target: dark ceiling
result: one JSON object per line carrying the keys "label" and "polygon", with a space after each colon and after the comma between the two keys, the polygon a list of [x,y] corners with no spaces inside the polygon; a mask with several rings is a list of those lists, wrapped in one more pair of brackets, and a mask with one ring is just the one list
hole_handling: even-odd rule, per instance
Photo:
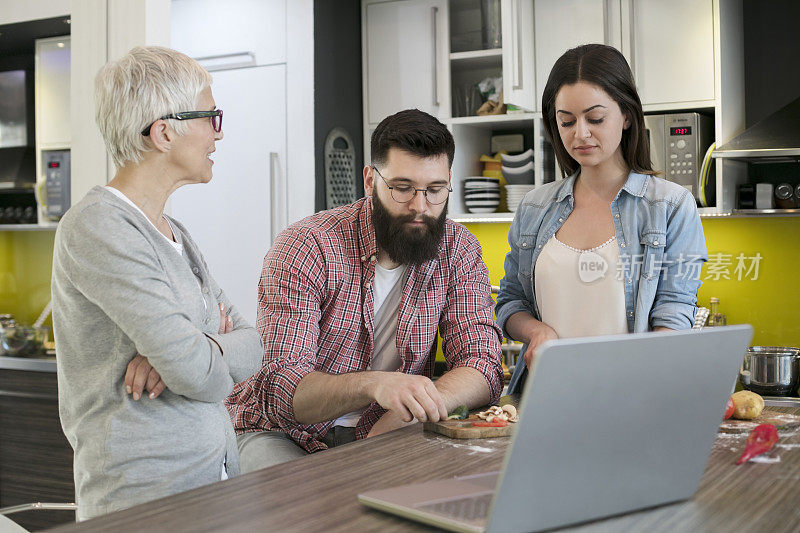
{"label": "dark ceiling", "polygon": [[12,24],[0,25],[0,55],[25,54],[34,52],[34,41],[41,38],[70,35],[70,16],[63,16],[54,18],[29,21]]}

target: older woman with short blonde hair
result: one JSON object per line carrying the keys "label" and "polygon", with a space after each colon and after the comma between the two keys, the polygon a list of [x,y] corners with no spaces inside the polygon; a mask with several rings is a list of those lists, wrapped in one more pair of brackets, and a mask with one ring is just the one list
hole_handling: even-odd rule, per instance
{"label": "older woman with short blonde hair", "polygon": [[66,213],[56,233],[52,280],[54,332],[57,352],[60,412],[63,429],[74,450],[74,471],[79,520],[85,519],[211,483],[239,473],[238,451],[231,421],[223,402],[236,382],[246,379],[260,368],[263,352],[257,332],[247,324],[215,282],[199,250],[184,226],[162,212],[169,195],[182,185],[211,181],[215,143],[222,139],[222,111],[216,108],[211,89],[211,76],[193,60],[176,51],[158,47],[136,47],[124,57],[103,67],[95,78],[96,120],[117,171],[107,186],[96,186]]}

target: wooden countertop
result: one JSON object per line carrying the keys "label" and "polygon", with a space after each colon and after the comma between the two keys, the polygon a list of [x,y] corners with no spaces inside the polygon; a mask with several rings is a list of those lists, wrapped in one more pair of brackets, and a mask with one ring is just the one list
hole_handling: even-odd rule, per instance
{"label": "wooden countertop", "polygon": [[[255,530],[298,531],[420,531],[425,526],[363,507],[356,500],[357,494],[366,490],[499,469],[510,438],[457,441],[423,431],[420,423],[388,434],[347,445],[277,466],[82,523],[58,528],[60,532],[80,531],[93,532],[140,530],[151,532],[250,532]],[[800,524],[800,431],[782,433],[779,443],[763,462],[734,466],[748,435],[718,435],[698,492],[688,501],[593,522],[571,530],[590,531],[796,531]],[[800,408],[771,407],[776,410],[800,414]]]}

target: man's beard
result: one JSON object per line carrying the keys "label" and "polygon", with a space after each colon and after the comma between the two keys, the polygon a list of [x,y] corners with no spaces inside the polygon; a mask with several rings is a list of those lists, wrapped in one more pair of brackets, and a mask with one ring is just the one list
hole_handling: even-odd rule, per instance
{"label": "man's beard", "polygon": [[444,234],[447,210],[447,201],[441,214],[438,218],[422,215],[424,226],[410,227],[405,225],[418,217],[412,214],[399,216],[394,216],[388,212],[375,191],[372,197],[373,208],[372,213],[372,220],[376,235],[377,244],[389,257],[392,261],[401,264],[419,265],[435,258],[438,254],[438,248]]}

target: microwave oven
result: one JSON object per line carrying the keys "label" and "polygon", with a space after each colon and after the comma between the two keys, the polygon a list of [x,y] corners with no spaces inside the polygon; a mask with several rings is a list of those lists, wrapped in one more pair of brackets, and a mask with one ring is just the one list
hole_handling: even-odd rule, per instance
{"label": "microwave oven", "polygon": [[645,115],[644,120],[650,147],[650,153],[653,169],[661,172],[664,178],[686,187],[696,198],[701,199],[701,169],[709,147],[713,141],[713,120],[706,116],[691,112],[689,113],[674,113]]}

